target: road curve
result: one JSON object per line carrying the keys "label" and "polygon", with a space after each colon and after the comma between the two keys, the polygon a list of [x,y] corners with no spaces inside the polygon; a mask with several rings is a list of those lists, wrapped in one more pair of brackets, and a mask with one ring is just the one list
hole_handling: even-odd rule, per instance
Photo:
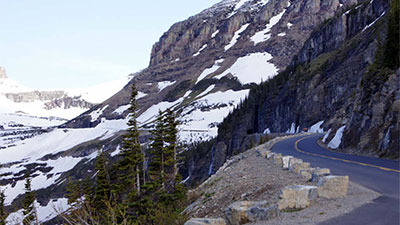
{"label": "road curve", "polygon": [[287,139],[278,143],[273,147],[272,151],[286,155],[291,155],[311,163],[313,167],[329,168],[334,175],[349,175],[351,181],[360,184],[377,192],[383,195],[369,204],[362,206],[343,216],[326,221],[320,224],[327,225],[336,225],[340,224],[347,225],[358,225],[362,224],[383,225],[400,225],[400,166],[399,161],[383,159],[352,155],[334,152],[320,146],[316,141],[323,135],[319,134],[315,134]]}

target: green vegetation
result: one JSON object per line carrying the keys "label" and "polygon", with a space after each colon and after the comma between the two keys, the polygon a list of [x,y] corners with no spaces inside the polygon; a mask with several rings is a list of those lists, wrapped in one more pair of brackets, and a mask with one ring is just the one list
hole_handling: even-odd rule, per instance
{"label": "green vegetation", "polygon": [[380,87],[389,77],[392,74],[400,67],[400,52],[399,48],[400,38],[399,24],[400,12],[400,5],[399,0],[390,0],[391,7],[388,16],[387,32],[385,40],[383,42],[380,36],[378,38],[378,48],[375,57],[374,63],[367,68],[367,71],[364,75],[360,86],[370,91],[370,84],[376,84],[372,86]]}
{"label": "green vegetation", "polygon": [[23,212],[24,217],[22,221],[24,225],[39,224],[36,209],[34,205],[34,203],[36,198],[35,193],[31,188],[31,178],[29,172],[28,172],[25,177],[25,196],[22,204]]}
{"label": "green vegetation", "polygon": [[[122,150],[119,156],[119,161],[111,165],[103,151],[98,155],[95,167],[96,171],[96,178],[94,183],[80,181],[68,184],[69,198],[69,203],[75,206],[61,216],[67,224],[172,224],[182,224],[186,218],[180,214],[186,203],[186,191],[177,172],[177,124],[174,113],[170,110],[160,112],[152,132],[151,144],[147,152],[142,148],[139,141],[139,134],[136,119],[136,100],[137,91],[133,85],[130,112],[129,127],[122,144]],[[148,169],[143,165],[148,162]]]}

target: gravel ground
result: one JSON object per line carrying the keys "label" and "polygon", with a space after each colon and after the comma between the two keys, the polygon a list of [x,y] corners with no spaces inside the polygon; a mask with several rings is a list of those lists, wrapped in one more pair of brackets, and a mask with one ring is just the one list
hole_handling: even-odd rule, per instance
{"label": "gravel ground", "polygon": [[[249,150],[234,157],[230,160],[214,175],[201,185],[195,190],[191,192],[192,199],[197,199],[194,203],[187,208],[186,212],[192,217],[224,218],[224,211],[227,206],[234,202],[243,200],[256,201],[266,200],[272,204],[276,204],[279,199],[279,193],[282,188],[289,185],[316,185],[305,180],[299,175],[283,169],[260,155],[256,150],[258,148],[269,148],[278,140],[283,138],[278,139],[255,148]],[[251,224],[315,224],[323,221],[346,213],[377,198],[379,194],[357,184],[350,182],[348,197],[333,200],[319,199],[308,208],[296,212],[282,213],[279,218],[270,221]]]}

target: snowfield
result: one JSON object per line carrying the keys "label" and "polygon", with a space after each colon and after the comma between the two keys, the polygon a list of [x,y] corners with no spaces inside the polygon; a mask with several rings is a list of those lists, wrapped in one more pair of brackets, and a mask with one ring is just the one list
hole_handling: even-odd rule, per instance
{"label": "snowfield", "polygon": [[273,58],[270,54],[265,52],[266,53],[253,53],[243,57],[237,59],[237,61],[228,69],[221,74],[214,77],[219,79],[229,74],[231,74],[236,77],[237,77],[239,81],[243,84],[255,83],[259,83],[275,76],[278,72],[278,68],[273,64],[267,61]]}

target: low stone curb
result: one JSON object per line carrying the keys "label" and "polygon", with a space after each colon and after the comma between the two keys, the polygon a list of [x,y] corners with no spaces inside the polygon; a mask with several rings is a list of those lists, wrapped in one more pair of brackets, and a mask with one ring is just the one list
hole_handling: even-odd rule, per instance
{"label": "low stone curb", "polygon": [[[193,218],[186,222],[185,225],[238,225],[250,222],[264,221],[279,217],[280,211],[300,210],[306,208],[314,202],[319,197],[329,199],[333,199],[347,196],[349,181],[349,176],[333,176],[328,168],[312,168],[309,163],[292,156],[284,156],[281,154],[271,152],[272,147],[278,142],[295,136],[287,136],[285,137],[278,137],[266,143],[256,147],[257,153],[262,157],[272,161],[275,164],[294,173],[300,174],[306,180],[317,184],[314,186],[301,185],[287,186],[280,191],[280,199],[277,205],[270,205],[264,201],[255,202],[243,201],[233,202],[225,211],[225,219],[219,218]],[[239,155],[229,160],[212,176],[200,186],[204,185],[220,172],[229,169],[230,165],[242,159]]]}

